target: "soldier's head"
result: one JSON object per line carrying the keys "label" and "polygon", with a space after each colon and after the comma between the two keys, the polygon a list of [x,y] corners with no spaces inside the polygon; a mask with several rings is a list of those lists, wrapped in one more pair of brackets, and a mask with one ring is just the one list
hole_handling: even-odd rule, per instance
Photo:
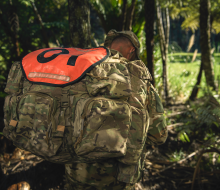
{"label": "soldier's head", "polygon": [[140,44],[136,35],[131,31],[123,31],[117,32],[117,31],[113,29],[109,31],[105,40],[104,45],[105,46],[118,51],[126,58],[129,60],[136,60],[141,58],[139,58],[140,50]]}
{"label": "soldier's head", "polygon": [[119,36],[121,37],[118,37],[114,39],[109,47],[111,49],[113,49],[119,51],[123,56],[124,57],[129,60],[134,60],[136,56],[135,49],[135,48],[129,39],[123,36]]}

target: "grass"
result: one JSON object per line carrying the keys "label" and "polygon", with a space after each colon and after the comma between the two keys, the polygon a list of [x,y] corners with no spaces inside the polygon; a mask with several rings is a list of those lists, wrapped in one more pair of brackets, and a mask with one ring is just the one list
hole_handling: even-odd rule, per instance
{"label": "grass", "polygon": [[[186,53],[182,52],[180,53],[172,53],[168,55],[168,77],[169,91],[172,97],[179,97],[185,100],[189,97],[193,87],[195,85],[200,66],[201,60],[201,55],[199,52],[194,62],[191,62],[193,55],[193,53]],[[214,53],[214,55],[212,56],[215,79],[217,82],[217,76],[219,76],[220,78],[220,53]],[[203,71],[202,80],[200,84],[201,90],[199,90],[198,97],[203,97],[207,88],[205,78],[204,72]],[[160,60],[157,65],[159,66],[156,76],[161,76],[161,74],[160,74],[162,70],[161,65],[162,65]],[[157,84],[157,88],[161,90],[160,86],[162,85],[162,80],[158,80],[160,81]]]}

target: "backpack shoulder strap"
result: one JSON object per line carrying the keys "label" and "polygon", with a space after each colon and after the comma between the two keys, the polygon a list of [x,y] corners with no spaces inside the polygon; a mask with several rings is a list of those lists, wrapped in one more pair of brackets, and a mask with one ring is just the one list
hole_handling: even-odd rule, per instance
{"label": "backpack shoulder strap", "polygon": [[12,94],[17,95],[21,93],[22,89],[22,84],[21,86],[22,80],[22,72],[21,68],[20,63],[21,62],[17,61],[15,62],[14,62],[9,72],[8,78],[7,81],[6,87],[4,91],[9,94]]}

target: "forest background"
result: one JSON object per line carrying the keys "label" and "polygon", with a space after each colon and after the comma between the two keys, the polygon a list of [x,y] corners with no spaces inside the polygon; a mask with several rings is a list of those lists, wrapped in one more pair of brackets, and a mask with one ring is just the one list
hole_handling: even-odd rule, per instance
{"label": "forest background", "polygon": [[[4,126],[3,121],[3,105],[6,94],[4,90],[9,70],[13,62],[20,60],[30,52],[43,48],[52,47],[97,47],[103,44],[106,34],[110,29],[123,30],[132,30],[138,37],[141,44],[141,58],[149,69],[153,77],[153,83],[161,97],[165,108],[165,114],[169,131],[169,138],[163,146],[155,147],[149,146],[149,155],[146,160],[146,166],[145,177],[139,187],[153,189],[186,189],[190,187],[194,189],[214,189],[220,177],[220,141],[219,137],[220,127],[220,42],[220,10],[219,6],[220,0],[169,0],[165,1],[159,0],[36,0],[0,0],[0,7],[0,116],[1,122],[0,131],[1,143],[0,148],[2,172],[5,181],[0,183],[0,187],[6,187],[20,180],[11,180],[11,175],[20,167],[13,168],[21,161],[8,164],[12,158],[15,148],[12,144],[3,137],[1,133]],[[31,179],[25,178],[31,185],[34,190],[37,186]],[[52,188],[59,189],[53,181]],[[7,172],[11,166],[13,171]],[[44,183],[45,189],[49,187]],[[33,162],[29,169],[34,166]],[[21,168],[17,173],[22,172]]]}

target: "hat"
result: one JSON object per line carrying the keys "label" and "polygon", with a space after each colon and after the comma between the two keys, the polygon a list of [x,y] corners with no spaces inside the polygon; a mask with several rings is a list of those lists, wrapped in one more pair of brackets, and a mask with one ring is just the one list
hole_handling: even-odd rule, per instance
{"label": "hat", "polygon": [[104,46],[109,47],[114,39],[117,37],[122,36],[127,37],[132,43],[136,50],[136,54],[138,59],[140,60],[139,56],[140,54],[140,44],[138,39],[136,35],[131,31],[119,31],[119,32],[114,29],[110,30],[107,34],[104,44]]}

